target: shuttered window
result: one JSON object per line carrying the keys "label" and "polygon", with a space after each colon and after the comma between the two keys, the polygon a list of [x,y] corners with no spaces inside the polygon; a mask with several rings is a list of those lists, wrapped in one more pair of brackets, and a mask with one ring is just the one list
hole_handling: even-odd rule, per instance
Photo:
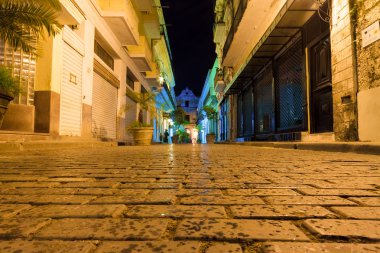
{"label": "shuttered window", "polygon": [[101,138],[112,139],[116,139],[117,124],[116,126],[117,116],[117,88],[112,85],[99,75],[94,72],[93,102],[92,109],[92,129],[94,137]]}

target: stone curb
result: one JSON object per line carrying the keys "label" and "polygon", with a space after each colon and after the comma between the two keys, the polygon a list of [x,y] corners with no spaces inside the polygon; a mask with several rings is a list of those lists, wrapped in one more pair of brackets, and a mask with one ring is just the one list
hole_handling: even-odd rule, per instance
{"label": "stone curb", "polygon": [[15,152],[20,151],[37,150],[60,149],[84,148],[107,147],[114,147],[118,146],[118,142],[70,142],[54,141],[50,141],[46,142],[42,141],[41,142],[35,141],[36,142],[30,141],[32,142],[6,142],[0,143],[0,153],[5,152]]}
{"label": "stone curb", "polygon": [[294,142],[219,142],[215,144],[239,145],[248,146],[262,147],[277,148],[289,149],[310,150],[316,151],[337,152],[350,152],[354,153],[365,154],[380,155],[380,144],[366,144],[357,142],[349,143],[316,143]]}

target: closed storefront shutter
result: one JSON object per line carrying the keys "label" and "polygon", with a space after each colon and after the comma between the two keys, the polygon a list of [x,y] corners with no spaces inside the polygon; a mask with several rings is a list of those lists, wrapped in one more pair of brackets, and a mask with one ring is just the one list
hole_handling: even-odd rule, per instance
{"label": "closed storefront shutter", "polygon": [[60,135],[77,136],[81,135],[82,102],[82,70],[83,58],[81,54],[65,42],[64,41],[63,50],[63,68],[61,90],[60,115]]}
{"label": "closed storefront shutter", "polygon": [[269,68],[256,80],[255,79],[256,85],[256,114],[255,129],[258,134],[263,133],[269,133],[273,131],[273,114],[274,110],[273,101],[272,73],[272,72]]}
{"label": "closed storefront shutter", "polygon": [[112,139],[116,139],[117,119],[117,88],[96,73],[94,73],[93,101],[92,110],[92,131],[94,136],[100,138]]}
{"label": "closed storefront shutter", "polygon": [[292,46],[289,50],[280,57],[276,64],[277,68],[276,72],[277,112],[278,112],[277,119],[277,126],[279,131],[287,131],[302,130],[304,115],[304,97],[304,93],[305,85],[303,75],[303,67],[302,44],[300,40]]}
{"label": "closed storefront shutter", "polygon": [[243,92],[243,115],[244,125],[243,123],[244,131],[244,137],[251,136],[253,135],[253,108],[254,110],[253,101],[253,96],[252,87],[250,84]]}

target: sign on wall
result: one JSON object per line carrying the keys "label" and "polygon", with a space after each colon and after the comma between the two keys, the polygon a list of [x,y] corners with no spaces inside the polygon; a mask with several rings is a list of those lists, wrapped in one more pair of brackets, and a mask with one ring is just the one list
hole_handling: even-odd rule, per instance
{"label": "sign on wall", "polygon": [[380,22],[379,20],[377,21],[362,31],[362,46],[363,48],[366,47],[380,39]]}

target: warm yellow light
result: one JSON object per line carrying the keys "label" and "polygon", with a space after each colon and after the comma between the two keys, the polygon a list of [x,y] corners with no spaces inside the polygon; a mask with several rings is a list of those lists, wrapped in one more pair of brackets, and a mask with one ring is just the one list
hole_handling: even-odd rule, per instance
{"label": "warm yellow light", "polygon": [[159,78],[159,82],[162,86],[165,80],[163,76],[161,74]]}

